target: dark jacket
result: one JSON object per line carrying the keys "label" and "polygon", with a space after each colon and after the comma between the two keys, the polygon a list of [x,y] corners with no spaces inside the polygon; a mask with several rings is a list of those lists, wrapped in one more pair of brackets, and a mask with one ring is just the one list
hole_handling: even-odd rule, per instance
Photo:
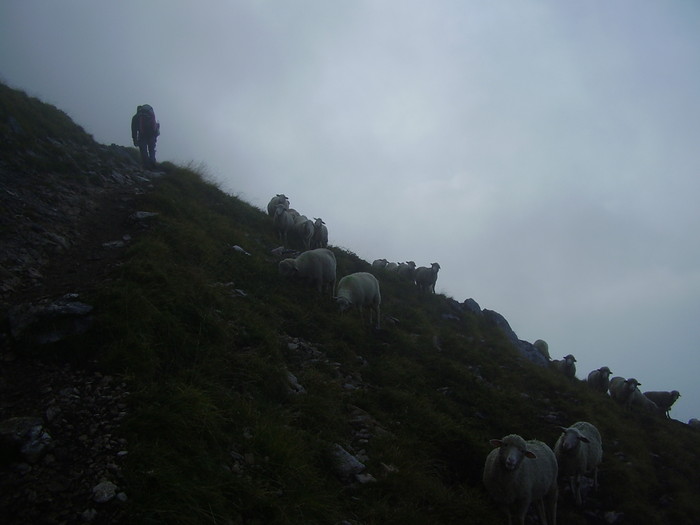
{"label": "dark jacket", "polygon": [[138,106],[136,114],[132,117],[131,126],[132,140],[136,143],[142,140],[148,140],[156,138],[159,134],[159,124],[156,120],[155,115],[151,107],[147,105],[142,106]]}

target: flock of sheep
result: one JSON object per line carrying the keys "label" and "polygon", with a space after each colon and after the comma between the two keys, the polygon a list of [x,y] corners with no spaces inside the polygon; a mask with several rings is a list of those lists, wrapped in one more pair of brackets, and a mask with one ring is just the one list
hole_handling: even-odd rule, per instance
{"label": "flock of sheep", "polygon": [[525,516],[531,504],[535,504],[542,524],[556,525],[557,504],[560,478],[568,481],[576,504],[580,507],[582,503],[582,476],[592,474],[594,479],[593,487],[597,490],[597,471],[603,455],[601,434],[594,425],[585,421],[579,421],[567,428],[562,427],[562,432],[552,449],[542,441],[532,440],[526,441],[518,434],[511,434],[501,439],[490,440],[494,448],[486,457],[482,481],[491,497],[502,505],[508,516],[508,524],[512,523],[514,516],[520,525],[525,525]]}
{"label": "flock of sheep", "polygon": [[[597,488],[597,471],[603,456],[601,434],[594,425],[585,421],[579,421],[567,428],[562,427],[562,432],[552,449],[545,443],[535,440],[526,441],[515,433],[490,442],[495,447],[486,458],[482,480],[490,495],[504,506],[510,524],[513,518],[524,525],[526,512],[532,503],[536,504],[541,523],[556,525],[559,478],[568,480],[575,503],[580,507],[582,503],[582,476],[593,474],[593,488]],[[314,287],[322,294],[327,287],[342,313],[353,306],[361,311],[366,305],[370,310],[370,324],[376,316],[376,328],[380,329],[380,313],[381,295],[378,279],[370,272],[357,272],[341,277],[336,290],[336,259],[332,251],[327,249],[328,231],[322,219],[316,218],[312,221],[289,207],[289,200],[284,194],[278,194],[270,200],[267,208],[280,239],[285,247],[289,243],[305,250],[296,257],[279,261],[279,273],[286,277],[295,277]],[[640,384],[635,378],[611,377],[612,372],[606,365],[589,373],[586,382],[593,389],[609,396],[624,407],[669,416],[670,408],[680,395],[678,391],[640,392]],[[415,262],[391,263],[384,259],[377,259],[372,264],[373,271],[396,272],[400,279],[414,283],[422,290],[435,293],[435,285],[440,266],[437,262],[428,267],[416,268]],[[576,378],[576,358],[570,354],[559,360],[551,360],[547,343],[540,339],[532,344],[546,358],[552,369],[572,379]],[[700,420],[691,420],[688,425],[700,427]]]}
{"label": "flock of sheep", "polygon": [[[609,393],[611,398],[627,409],[660,415],[670,418],[671,407],[680,396],[678,390],[666,391],[649,391],[642,393],[638,388],[642,384],[634,378],[626,379],[618,376],[610,378],[612,372],[606,365],[589,373],[586,382],[591,388],[604,394]],[[539,339],[532,344],[550,362],[550,367],[572,379],[576,378],[575,356],[569,354],[561,360],[551,360],[547,344],[543,339]]]}
{"label": "flock of sheep", "polygon": [[274,226],[284,247],[291,243],[305,250],[313,248],[326,248],[328,243],[328,230],[321,218],[316,218],[312,221],[289,206],[289,199],[283,194],[277,194],[268,202],[267,209],[268,215],[272,216]]}
{"label": "flock of sheep", "polygon": [[[563,432],[556,442],[553,450],[541,441],[534,440],[526,441],[516,433],[490,442],[495,447],[486,458],[483,476],[484,485],[492,497],[504,506],[510,524],[514,516],[520,525],[524,525],[526,512],[531,504],[535,502],[541,523],[556,525],[556,518],[559,478],[568,479],[573,497],[578,506],[582,506],[581,477],[592,473],[594,490],[598,487],[597,474],[598,466],[602,460],[602,441],[600,433],[594,425],[585,421],[580,421],[567,428],[562,428]],[[649,391],[642,393],[638,388],[641,384],[635,378],[611,377],[612,372],[606,365],[589,373],[585,382],[593,389],[603,394],[609,394],[612,399],[628,410],[637,410],[651,414],[664,415],[668,418],[671,407],[680,396],[679,391]],[[540,339],[532,344],[550,362],[550,368],[572,379],[576,378],[576,358],[570,354],[559,360],[552,360],[549,354],[548,344]],[[693,427],[700,428],[700,421],[692,418],[688,424]]]}
{"label": "flock of sheep", "polygon": [[419,289],[429,292],[435,293],[435,285],[437,280],[437,276],[441,266],[436,262],[431,264],[431,267],[416,267],[415,261],[400,262],[402,263],[389,262],[385,259],[375,259],[372,264],[373,270],[378,271],[394,272],[398,275],[400,279],[417,285]]}
{"label": "flock of sheep", "polygon": [[[283,259],[279,264],[279,271],[282,276],[300,280],[316,288],[322,295],[325,289],[329,289],[341,312],[356,307],[362,316],[364,307],[370,307],[370,324],[376,316],[375,328],[380,329],[380,314],[381,294],[378,279],[370,272],[358,272],[342,277],[336,286],[336,258],[332,251],[328,249],[328,229],[321,218],[316,218],[312,221],[289,206],[289,199],[283,194],[277,194],[268,203],[267,209],[280,240],[284,246],[291,245],[303,250],[297,257]],[[433,263],[430,268],[424,267],[419,268],[412,262],[395,265],[400,271],[401,278],[413,282],[422,290],[435,293],[435,285],[440,267],[439,263]],[[383,268],[387,265],[373,264],[373,269]]]}

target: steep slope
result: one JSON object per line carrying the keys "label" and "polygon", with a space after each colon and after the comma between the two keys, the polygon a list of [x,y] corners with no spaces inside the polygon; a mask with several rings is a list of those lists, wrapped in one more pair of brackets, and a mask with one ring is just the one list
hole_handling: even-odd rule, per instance
{"label": "steep slope", "polygon": [[[0,302],[4,327],[0,336],[0,382],[3,453],[3,473],[0,483],[0,515],[5,523],[51,523],[93,516],[95,503],[92,490],[110,473],[118,475],[119,452],[124,449],[125,439],[112,434],[125,414],[126,384],[112,376],[100,373],[94,360],[63,358],[57,360],[51,347],[33,353],[29,351],[41,336],[69,336],[73,331],[71,316],[54,311],[63,304],[68,309],[89,291],[101,286],[122,255],[130,235],[138,235],[139,224],[129,220],[139,195],[148,190],[152,174],[142,172],[133,151],[113,145],[108,147],[98,144],[60,110],[0,84],[0,210]],[[37,457],[17,455],[15,434],[42,432],[34,447]],[[116,520],[122,509],[102,507],[101,520]]]}
{"label": "steep slope", "polygon": [[[622,411],[611,400],[524,359],[493,316],[443,296],[424,294],[391,274],[381,273],[383,329],[371,330],[354,312],[339,316],[331,299],[277,275],[276,239],[268,216],[245,202],[224,193],[192,171],[167,164],[160,175],[140,171],[133,150],[96,144],[59,111],[9,89],[1,96],[0,130],[5,140],[0,172],[2,207],[2,304],[7,322],[2,341],[0,424],[16,417],[31,417],[50,437],[36,455],[6,454],[1,465],[0,512],[8,523],[76,522],[113,523],[504,523],[504,518],[482,489],[481,474],[490,439],[514,432],[553,444],[561,426],[583,419],[596,423],[603,436],[604,457],[598,493],[589,492],[584,509],[575,509],[565,488],[560,497],[561,523],[692,523],[700,508],[694,497],[700,485],[698,434],[679,422]],[[67,294],[76,294],[63,302],[87,304],[93,310],[57,320],[40,315]],[[369,269],[369,264],[350,252],[334,248],[340,275]],[[36,334],[49,334],[58,341],[42,345]],[[241,245],[250,255],[232,249]]]}

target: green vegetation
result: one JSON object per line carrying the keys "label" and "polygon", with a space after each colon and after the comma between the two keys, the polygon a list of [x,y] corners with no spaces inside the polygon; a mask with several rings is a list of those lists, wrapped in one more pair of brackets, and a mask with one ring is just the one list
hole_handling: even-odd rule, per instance
{"label": "green vegetation", "polygon": [[89,145],[93,143],[93,139],[65,113],[52,105],[44,103],[33,97],[28,96],[23,92],[11,88],[0,82],[0,134],[7,136],[18,134],[35,140],[49,137],[58,140],[72,141],[78,144]]}
{"label": "green vegetation", "polygon": [[[552,418],[564,424],[583,419],[595,422],[605,437],[605,461],[600,474],[602,508],[624,512],[632,523],[670,523],[698,512],[692,496],[698,485],[697,435],[678,423],[625,414],[607,398],[520,359],[504,338],[478,316],[460,313],[461,320],[443,319],[442,313],[454,313],[444,296],[428,296],[390,276],[382,276],[383,314],[397,319],[375,334],[354,315],[337,315],[330,299],[277,276],[277,260],[268,253],[276,244],[269,218],[259,210],[221,191],[190,170],[176,168],[142,199],[140,208],[160,213],[158,225],[135,241],[124,265],[94,300],[101,310],[98,344],[103,365],[126,376],[132,386],[131,412],[125,430],[130,443],[128,474],[132,519],[141,523],[339,523],[460,523],[503,523],[503,518],[482,489],[481,473],[489,439],[513,432],[553,444],[559,432]],[[358,452],[350,412],[360,409],[376,423],[363,447],[367,468],[377,482],[348,484],[335,476],[330,451],[335,443]],[[367,269],[369,265],[348,251],[334,249],[342,273]],[[562,494],[561,514],[566,523],[585,522]],[[315,359],[306,358],[288,347],[293,337],[316,350]],[[307,393],[292,394],[286,372],[294,373]],[[239,243],[253,254],[248,257],[229,249]],[[675,501],[669,509],[659,503],[665,494]],[[357,388],[345,389],[346,378],[354,378]]]}
{"label": "green vegetation", "polygon": [[[600,474],[599,510],[625,513],[625,523],[692,523],[700,513],[697,493],[700,488],[700,435],[678,422],[626,413],[604,396],[523,360],[499,331],[480,316],[455,310],[448,297],[420,293],[415,287],[381,274],[383,329],[375,333],[354,312],[339,316],[331,299],[278,276],[277,259],[269,253],[277,244],[269,217],[259,209],[225,193],[193,170],[170,165],[151,192],[139,197],[139,209],[159,213],[154,226],[135,238],[122,263],[89,300],[98,312],[95,329],[63,349],[74,355],[96,357],[107,372],[123,377],[130,387],[129,412],[122,431],[130,444],[125,472],[129,523],[334,524],[503,524],[505,519],[483,490],[481,475],[490,440],[512,433],[554,444],[561,425],[588,419],[600,429],[604,440],[604,460]],[[79,127],[63,122],[60,111],[44,122],[42,113],[12,108],[23,129],[86,141]],[[375,481],[349,483],[336,476],[332,451],[335,443],[359,455]],[[340,275],[369,268],[369,264],[347,250],[334,248]],[[572,508],[568,493],[561,493],[560,523],[587,523],[583,511]],[[295,393],[287,374],[292,373],[306,392]],[[238,243],[252,254],[241,255],[230,248]],[[20,109],[27,101],[11,101]]]}

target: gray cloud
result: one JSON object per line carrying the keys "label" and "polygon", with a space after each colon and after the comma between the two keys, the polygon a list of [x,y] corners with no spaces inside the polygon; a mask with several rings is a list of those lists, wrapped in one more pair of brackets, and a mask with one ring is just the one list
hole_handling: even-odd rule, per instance
{"label": "gray cloud", "polygon": [[679,389],[683,395],[672,413],[680,420],[700,416],[696,322],[700,304],[700,249],[693,236],[700,223],[697,142],[700,129],[699,7],[689,2],[622,1],[609,4],[449,1],[435,3],[386,1],[210,2],[206,7],[162,1],[104,3],[27,0],[0,6],[0,73],[7,82],[60,107],[102,142],[129,145],[129,120],[137,104],[152,103],[163,126],[158,153],[160,160],[204,162],[221,187],[262,208],[273,193],[285,192],[300,212],[325,218],[333,242],[369,260],[380,258],[442,264],[437,289],[457,299],[475,298],[482,306],[502,312],[522,339],[547,339],[554,357],[575,353],[581,378],[594,368],[608,364],[617,375],[635,376],[649,389]]}

